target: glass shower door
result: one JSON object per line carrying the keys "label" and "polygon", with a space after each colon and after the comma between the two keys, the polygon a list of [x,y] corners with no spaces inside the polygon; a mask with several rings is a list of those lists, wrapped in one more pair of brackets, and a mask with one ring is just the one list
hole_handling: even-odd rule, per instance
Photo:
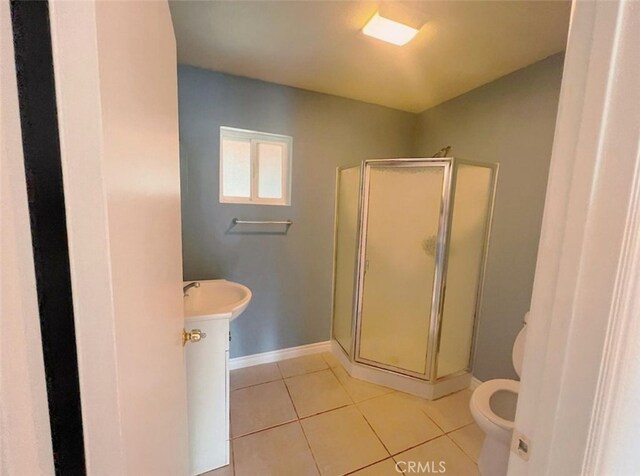
{"label": "glass shower door", "polygon": [[333,336],[347,354],[351,354],[353,308],[354,300],[357,246],[357,226],[359,199],[359,188],[360,166],[339,169],[337,179],[337,191],[334,282],[333,317]]}
{"label": "glass shower door", "polygon": [[394,164],[377,161],[366,162],[365,168],[365,202],[363,206],[360,266],[360,289],[358,343],[356,360],[422,377],[429,375],[427,355],[430,350],[430,337],[432,306],[437,305],[434,295],[439,295],[438,282],[441,269],[435,265],[441,261],[443,224],[446,204],[443,199],[450,166],[445,162],[424,162],[408,160]]}
{"label": "glass shower door", "polygon": [[487,234],[492,207],[493,190],[496,178],[496,165],[457,162],[454,178],[454,190],[448,243],[445,286],[438,354],[437,359],[437,379],[469,369],[470,358],[488,236]]}

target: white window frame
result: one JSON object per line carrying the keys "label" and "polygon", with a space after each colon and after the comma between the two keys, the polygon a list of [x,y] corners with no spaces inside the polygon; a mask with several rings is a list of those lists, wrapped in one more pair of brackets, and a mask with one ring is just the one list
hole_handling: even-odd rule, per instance
{"label": "white window frame", "polygon": [[[291,136],[221,126],[220,132],[219,177],[219,203],[290,206],[291,202],[291,176],[292,144],[293,140]],[[225,196],[223,192],[224,163],[223,156],[223,139],[239,140],[250,142],[250,172],[251,178],[250,197]],[[258,145],[263,143],[283,146],[285,154],[282,166],[282,188],[283,194],[282,198],[263,198],[258,196],[259,173],[258,160]]]}

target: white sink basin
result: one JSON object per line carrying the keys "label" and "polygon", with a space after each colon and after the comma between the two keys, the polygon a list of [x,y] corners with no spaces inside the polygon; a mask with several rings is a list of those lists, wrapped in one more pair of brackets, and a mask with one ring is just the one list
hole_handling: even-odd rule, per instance
{"label": "white sink basin", "polygon": [[[185,319],[192,321],[215,319],[227,319],[232,320],[239,316],[246,308],[250,301],[252,296],[251,292],[246,286],[233,282],[222,279],[216,280],[199,280],[200,286],[190,288],[184,298],[184,307]],[[185,286],[194,281],[188,281],[183,283]]]}

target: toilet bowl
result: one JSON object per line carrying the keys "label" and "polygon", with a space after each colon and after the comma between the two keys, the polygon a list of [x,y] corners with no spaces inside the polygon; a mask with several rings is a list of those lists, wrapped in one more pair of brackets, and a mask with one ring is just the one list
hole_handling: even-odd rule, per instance
{"label": "toilet bowl", "polygon": [[476,422],[485,434],[485,438],[478,462],[478,468],[482,476],[504,476],[507,471],[510,443],[514,425],[515,411],[519,386],[519,381],[507,379],[494,379],[481,384],[473,393],[470,402],[471,412]]}
{"label": "toilet bowl", "polygon": [[[470,400],[470,409],[474,419],[485,434],[485,439],[477,462],[479,471],[482,476],[504,476],[507,472],[510,446],[514,423],[520,381],[509,379],[493,379],[483,383],[475,389]],[[525,318],[525,326],[518,335],[514,343],[512,356],[514,368],[519,377],[520,375],[526,332],[526,316]]]}

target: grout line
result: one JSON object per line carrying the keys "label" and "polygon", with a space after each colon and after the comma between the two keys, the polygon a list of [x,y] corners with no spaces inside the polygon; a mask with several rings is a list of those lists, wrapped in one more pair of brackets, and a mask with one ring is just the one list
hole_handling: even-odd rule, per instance
{"label": "grout line", "polygon": [[330,409],[324,410],[308,415],[300,416],[297,410],[295,407],[295,403],[286,384],[286,377],[285,380],[285,386],[293,403],[297,415],[299,420],[305,419],[325,413],[342,408],[352,405],[355,405],[355,401],[353,399],[349,394],[344,386],[339,380],[333,371],[331,367],[327,368],[329,369],[324,369],[307,373],[302,375],[307,375],[320,372],[320,371],[329,370],[345,393],[350,402],[346,404],[335,407]]}
{"label": "grout line", "polygon": [[290,402],[293,408],[296,415],[296,419],[299,421],[300,420],[300,416],[298,412],[298,410],[295,404],[294,400],[291,395],[290,389],[289,389],[287,383],[286,385],[286,381],[283,381],[287,394],[290,400]]}
{"label": "grout line", "polygon": [[300,420],[296,419],[293,419],[285,422],[278,423],[273,425],[246,433],[237,436],[233,436],[230,440],[234,440],[253,435],[260,432],[269,430],[282,426],[298,421]]}
{"label": "grout line", "polygon": [[243,435],[241,436],[246,436],[257,433],[261,431],[264,431],[281,426],[294,422],[299,422],[300,418],[296,407],[294,403],[289,390],[286,384],[283,379],[283,384],[287,393],[289,400],[289,402],[294,410],[295,415],[295,419],[265,428]]}
{"label": "grout line", "polygon": [[355,406],[356,405],[352,403],[348,403],[348,404],[341,405],[337,407],[325,410],[315,413],[299,417],[300,421],[320,415],[326,413],[351,406]]}
{"label": "grout line", "polygon": [[459,430],[465,428],[474,424],[474,422],[473,421],[456,428],[445,433],[448,434],[449,434]]}
{"label": "grout line", "polygon": [[442,437],[446,436],[445,434],[442,434],[435,436],[415,445],[406,448],[402,450],[395,453],[391,454],[392,459],[393,458],[405,452],[413,449],[417,447],[433,441]]}
{"label": "grout line", "polygon": [[357,403],[353,397],[351,395],[344,384],[341,382],[333,368],[329,368],[332,374],[349,399],[354,405]]}
{"label": "grout line", "polygon": [[470,462],[477,467],[477,463],[463,448],[459,445],[447,434],[448,439],[457,447],[460,449],[464,456],[468,458],[469,462]]}
{"label": "grout line", "polygon": [[451,438],[448,434],[444,436],[446,436],[448,437],[450,441],[464,453],[465,453],[465,455],[469,456],[466,452],[462,447],[460,444],[459,444],[452,438]]}
{"label": "grout line", "polygon": [[[395,392],[395,389],[390,389],[391,391],[387,393],[366,398],[362,400],[356,401],[351,395],[348,390],[346,386],[340,379],[334,369],[335,368],[330,368],[330,369],[339,383],[345,391],[354,404],[356,405],[365,401],[384,396],[384,395],[388,395]],[[379,386],[379,385],[357,379],[350,376],[347,372],[348,377],[358,381],[363,382],[385,388],[389,388],[387,387]],[[340,366],[346,373],[346,370],[340,365]]]}
{"label": "grout line", "polygon": [[356,405],[355,406],[356,408],[363,418],[378,440],[379,440],[383,447],[385,449],[389,456],[391,456],[391,452],[389,449],[382,440],[382,439],[377,433],[360,408]]}
{"label": "grout line", "polygon": [[315,455],[312,448],[303,426],[300,420],[298,420],[298,423],[301,429],[305,439],[307,446],[308,447],[313,460],[319,475],[321,474],[320,468]]}
{"label": "grout line", "polygon": [[385,458],[375,461],[364,466],[358,468],[352,471],[350,471],[344,474],[344,476],[351,475],[357,472],[367,468],[391,458],[390,456],[386,456]]}
{"label": "grout line", "polygon": [[[330,368],[330,366],[322,356],[321,353],[315,353],[313,354],[305,355],[289,359],[285,359],[274,362],[277,366],[283,378],[289,378],[316,372]],[[280,366],[281,363],[286,361],[300,359],[304,359],[308,357],[317,356],[321,359],[319,360],[327,366],[325,368],[308,371],[306,371],[300,374],[291,375],[289,376],[285,376],[281,367]]]}
{"label": "grout line", "polygon": [[[350,406],[355,406],[355,404],[349,404],[338,407],[330,409],[311,415],[300,417],[273,425],[236,436],[231,437],[231,440],[242,438],[246,436],[253,435],[260,432],[265,431],[298,421],[300,422],[306,419],[337,410],[349,407]],[[297,416],[297,412],[294,404],[294,411],[296,411]]]}
{"label": "grout line", "polygon": [[[235,391],[275,382],[282,380],[297,418],[291,420],[230,438],[230,446],[234,440],[296,422],[300,425],[308,448],[311,453],[316,468],[320,474],[320,469],[301,421],[316,416],[352,406],[356,408],[385,450],[388,455],[381,459],[354,470],[345,474],[351,474],[389,459],[397,463],[395,458],[401,454],[424,444],[446,436],[472,463],[477,464],[473,459],[449,434],[474,423],[471,421],[446,432],[427,412],[424,408],[419,407],[420,411],[443,433],[441,434],[394,453],[389,450],[358,405],[366,401],[396,393],[405,394],[392,388],[388,393],[377,395],[357,401],[349,393],[346,386],[339,378],[335,370],[338,366],[343,369],[341,364],[333,368],[321,354],[323,361],[327,364],[327,368],[319,369],[287,377],[283,375],[278,362],[274,362],[281,376],[277,379],[237,388],[231,391],[231,394]],[[289,379],[319,372],[329,369],[352,403],[340,406],[302,417],[299,414],[286,382]],[[235,475],[235,455],[232,447],[231,463]],[[349,375],[348,378],[363,382],[370,383],[356,378]],[[409,395],[415,398],[421,398],[415,396]]]}
{"label": "grout line", "polygon": [[349,404],[348,404],[322,411],[317,413],[301,417],[300,416],[300,421],[308,419],[317,416],[337,410],[346,408],[350,406],[355,406],[355,404],[351,403]]}
{"label": "grout line", "polygon": [[[448,434],[450,433],[446,434],[453,443],[475,464],[477,465],[477,461],[469,454],[466,449]],[[471,425],[466,425],[469,426]]]}
{"label": "grout line", "polygon": [[312,449],[310,443],[303,426],[301,423],[301,419],[292,397],[289,389],[285,380],[284,384],[293,407],[297,417],[297,422],[303,434],[304,438],[317,470],[319,475],[321,475],[319,465]]}
{"label": "grout line", "polygon": [[474,421],[470,422],[469,422],[456,427],[450,430],[445,432],[445,434],[449,434],[456,431],[461,429],[472,424],[473,422]]}
{"label": "grout line", "polygon": [[[318,412],[313,414],[302,416],[298,416],[297,410],[292,402],[293,407],[296,414],[296,418],[260,429],[236,436],[234,436],[230,439],[236,439],[240,438],[288,424],[296,421],[300,421],[331,412],[351,406],[356,407],[378,438],[380,438],[375,431],[369,422],[366,417],[358,407],[358,404],[367,401],[363,400],[364,401],[351,403]],[[472,424],[472,422],[463,426],[447,432],[445,432],[438,426],[442,433],[413,446],[404,449],[397,453],[393,453],[389,452],[390,456],[393,456],[440,437],[445,435],[447,436],[451,433]],[[386,445],[381,441],[386,450]]]}
{"label": "grout line", "polygon": [[328,367],[326,368],[313,370],[299,374],[292,375],[287,377],[283,376],[284,380],[298,377],[302,377],[302,376],[320,372],[325,371],[331,369]]}
{"label": "grout line", "polygon": [[[327,353],[333,356],[331,352],[332,351],[328,351],[320,353],[321,358],[322,358],[329,367],[332,368],[331,364],[328,360],[328,359],[324,357],[324,354]],[[335,360],[335,357],[334,358]]]}
{"label": "grout line", "polygon": [[418,407],[418,410],[422,412],[426,416],[428,420],[432,421],[442,432],[441,434],[425,440],[415,445],[406,448],[402,450],[395,453],[392,453],[382,440],[382,439],[375,430],[375,429],[372,425],[368,420],[366,416],[358,406],[359,405],[355,404],[356,407],[363,417],[366,422],[380,442],[387,451],[391,457],[396,456],[402,453],[436,439],[446,435],[443,429],[425,413],[423,409]]}
{"label": "grout line", "polygon": [[[396,456],[392,456],[391,458],[397,466],[398,463],[398,461],[395,457],[399,455],[394,455]],[[406,476],[406,473],[402,471],[399,472],[399,473]],[[396,472],[397,470],[398,469],[396,465]]]}
{"label": "grout line", "polygon": [[230,390],[231,392],[244,389],[253,387],[264,384],[276,382],[279,380],[284,380],[283,376],[278,378],[258,383],[251,384],[244,386],[231,389]]}
{"label": "grout line", "polygon": [[[448,433],[436,422],[434,418],[432,418],[424,408],[419,408],[420,411],[444,434]],[[454,431],[456,430],[451,430]]]}
{"label": "grout line", "polygon": [[[282,373],[279,368],[281,377],[270,380],[258,383],[251,384],[236,388],[230,389],[231,392],[244,389],[253,387],[264,384],[271,383],[281,380],[285,380],[298,377],[302,377],[302,376],[320,372],[327,370],[333,370],[329,367],[326,368],[314,370],[300,374],[298,374],[287,377],[282,376]],[[268,365],[266,364],[259,364],[262,365]],[[250,368],[249,366],[244,368]],[[236,370],[242,370],[241,368]]]}
{"label": "grout line", "polygon": [[[392,456],[389,449],[382,440],[364,414],[355,401],[354,400],[354,405],[356,409],[360,414],[373,433],[387,453],[388,456],[381,460],[370,464],[370,465],[360,468],[355,471],[357,471],[377,463],[385,460]],[[345,385],[339,380],[334,371],[334,374],[338,380],[340,384],[342,384],[346,391]],[[350,378],[354,377],[349,376]],[[382,396],[384,395],[379,395]],[[371,397],[374,398],[376,397]]]}
{"label": "grout line", "polygon": [[365,414],[358,408],[358,409],[367,423],[371,428],[374,433],[383,445],[391,457],[397,456],[398,455],[409,450],[422,445],[426,443],[446,435],[444,432],[431,438],[427,438],[427,439],[419,443],[412,446],[406,448],[394,453],[390,451],[375,430],[371,424],[368,420]]}

